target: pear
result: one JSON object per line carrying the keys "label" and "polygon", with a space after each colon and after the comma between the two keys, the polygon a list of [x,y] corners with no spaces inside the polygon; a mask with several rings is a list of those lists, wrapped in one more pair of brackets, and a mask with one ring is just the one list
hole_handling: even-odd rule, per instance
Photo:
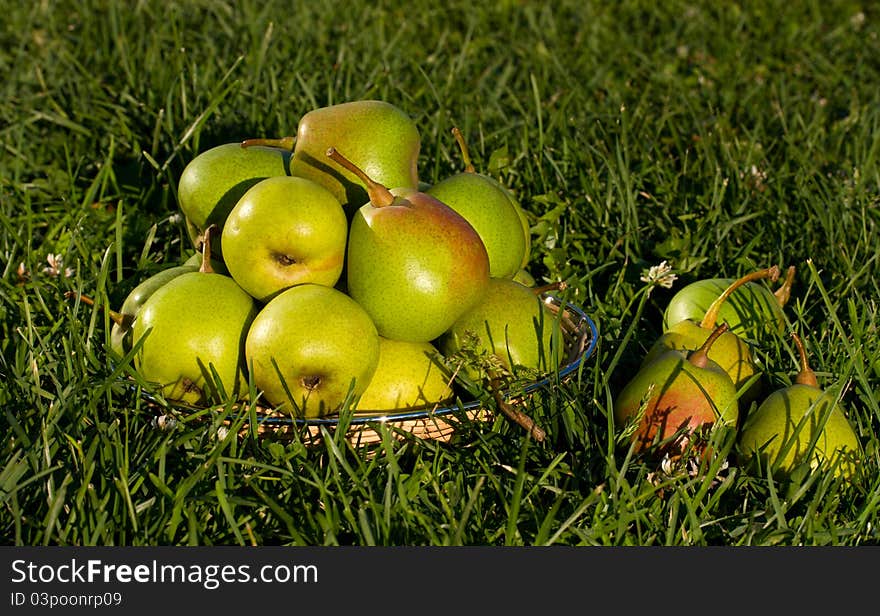
{"label": "pear", "polygon": [[289,287],[273,297],[260,311],[252,323],[245,342],[246,361],[254,384],[268,404],[299,417],[312,418],[325,416],[337,412],[351,395],[354,401],[367,387],[376,369],[379,358],[379,336],[368,314],[350,297],[331,287],[309,283]]}
{"label": "pear", "polygon": [[[491,354],[509,373],[521,368],[541,372],[551,370],[562,363],[562,343],[558,320],[540,297],[540,292],[513,280],[502,278],[492,278],[489,282],[487,293],[482,300],[457,320],[439,339],[438,346],[445,356],[449,357],[476,343],[474,351]],[[477,376],[471,368],[468,373],[473,377]]]}
{"label": "pear", "polygon": [[241,287],[263,304],[279,292],[294,285],[310,282],[334,287],[342,274],[348,231],[348,223],[340,202],[327,190],[311,180],[290,176],[281,176],[262,180],[247,191],[231,211],[222,230],[221,245],[225,263],[231,275]]}
{"label": "pear", "polygon": [[480,301],[486,292],[489,279],[489,261],[485,246],[476,231],[461,215],[431,195],[409,188],[396,188],[392,190],[377,182],[332,147],[326,153],[333,161],[357,175],[368,188],[370,200],[357,211],[350,225],[346,260],[348,293],[368,312],[381,336],[397,340],[428,343],[441,335],[463,314]]}
{"label": "pear", "polygon": [[197,405],[241,395],[244,372],[244,340],[249,327],[257,312],[256,302],[231,277],[213,272],[210,266],[211,236],[217,226],[206,228],[205,253],[200,270],[181,274],[155,290],[137,312],[132,333],[134,345],[141,344],[134,357],[134,367],[145,380],[156,383],[159,392],[167,399]]}
{"label": "pear", "polygon": [[125,355],[131,348],[133,327],[138,313],[143,304],[160,288],[173,279],[185,273],[199,271],[199,266],[186,262],[181,265],[168,267],[150,276],[138,284],[126,297],[117,313],[111,313],[111,318],[114,322],[111,331],[111,349],[120,356]]}
{"label": "pear", "polygon": [[712,331],[699,348],[692,351],[668,350],[659,355],[653,362],[643,365],[625,385],[615,400],[613,406],[614,420],[619,430],[634,422],[635,428],[632,435],[635,451],[644,452],[656,444],[673,458],[682,455],[694,432],[704,427],[719,424],[735,427],[739,416],[739,407],[736,386],[727,372],[710,358],[710,349],[728,329],[727,324],[721,324]]}
{"label": "pear", "polygon": [[290,152],[282,148],[255,145],[249,147],[242,143],[226,143],[214,147],[199,154],[186,165],[179,178],[177,195],[179,206],[186,219],[191,239],[198,245],[193,233],[201,233],[212,224],[222,227],[229,213],[244,193],[257,182],[268,177],[287,175]]}
{"label": "pear", "polygon": [[254,139],[247,142],[293,148],[290,166],[291,175],[309,179],[325,187],[340,201],[349,216],[368,199],[367,186],[357,175],[329,164],[325,155],[328,148],[335,147],[345,152],[352,162],[378,182],[390,187],[419,189],[417,166],[420,149],[420,135],[414,122],[403,110],[388,102],[377,100],[357,100],[314,109],[303,115],[299,120],[296,136],[279,139]]}
{"label": "pear", "polygon": [[453,394],[449,377],[439,352],[435,346],[427,342],[416,342],[400,341],[379,337],[379,357],[376,370],[369,384],[361,396],[357,406],[359,411],[383,411],[414,408],[440,404],[452,398]]}
{"label": "pear", "polygon": [[[642,365],[648,364],[669,349],[690,350],[698,348],[714,330],[717,324],[719,311],[729,297],[736,289],[749,282],[766,278],[774,280],[779,276],[779,268],[775,265],[769,268],[752,272],[731,283],[715,300],[704,315],[701,321],[686,319],[671,326],[653,344],[644,358]],[[761,391],[761,381],[754,376],[760,372],[754,361],[750,346],[744,339],[728,330],[714,344],[709,357],[721,366],[730,375],[741,394],[741,403],[745,405],[757,399]]]}
{"label": "pear", "polygon": [[453,132],[459,144],[465,164],[465,170],[435,184],[426,191],[461,214],[475,229],[485,244],[489,256],[490,274],[493,278],[511,278],[522,268],[530,249],[529,234],[523,232],[522,212],[502,184],[492,177],[478,173],[471,162],[467,147],[459,130],[454,127]]}
{"label": "pear", "polygon": [[849,477],[854,474],[861,452],[859,439],[834,395],[820,388],[815,374],[809,365],[802,340],[793,332],[792,337],[798,349],[801,367],[792,385],[775,391],[766,397],[754,412],[747,417],[739,441],[739,448],[746,460],[753,461],[759,457],[775,471],[787,476],[796,467],[808,461],[811,468],[834,467],[835,475]]}
{"label": "pear", "polygon": [[[728,323],[731,332],[748,339],[761,341],[782,334],[786,327],[786,319],[783,309],[789,299],[796,272],[795,266],[789,266],[783,283],[774,293],[766,285],[756,282],[750,282],[739,287],[731,293],[719,310],[717,320]],[[700,320],[715,300],[735,280],[727,278],[710,278],[696,281],[680,289],[669,301],[663,315],[663,328],[667,329],[679,322],[688,319]]]}

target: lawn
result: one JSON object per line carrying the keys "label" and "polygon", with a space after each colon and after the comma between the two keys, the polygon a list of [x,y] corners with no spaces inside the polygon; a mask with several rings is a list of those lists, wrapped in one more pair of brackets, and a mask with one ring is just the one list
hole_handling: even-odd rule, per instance
{"label": "lawn", "polygon": [[[45,1],[4,4],[0,53],[0,251],[0,543],[8,545],[875,545],[880,543],[880,371],[878,257],[880,214],[880,10],[860,2],[540,2],[505,0],[487,3],[259,2]],[[113,362],[106,351],[112,323],[102,305],[117,309],[134,285],[193,252],[175,193],[180,172],[198,153],[221,143],[294,134],[299,118],[311,109],[357,99],[385,99],[409,113],[420,131],[419,178],[429,185],[462,169],[451,127],[467,135],[474,164],[512,190],[530,219],[532,248],[528,269],[540,283],[566,281],[565,298],[584,309],[598,327],[595,349],[568,381],[539,391],[521,407],[547,432],[539,442],[511,421],[463,422],[450,442],[398,438],[386,427],[380,444],[357,449],[329,430],[320,444],[222,430],[204,415],[162,423],[133,380],[131,362]],[[614,401],[662,329],[663,310],[676,291],[699,278],[734,277],[772,265],[797,267],[783,333],[754,347],[766,392],[792,384],[799,361],[789,331],[801,335],[821,386],[835,389],[865,453],[852,480],[805,467],[785,478],[740,463],[730,434],[717,437],[722,454],[709,465],[664,465],[633,452],[611,417]],[[672,268],[665,287],[645,274],[663,262]],[[75,299],[82,294],[95,298],[97,309]]]}

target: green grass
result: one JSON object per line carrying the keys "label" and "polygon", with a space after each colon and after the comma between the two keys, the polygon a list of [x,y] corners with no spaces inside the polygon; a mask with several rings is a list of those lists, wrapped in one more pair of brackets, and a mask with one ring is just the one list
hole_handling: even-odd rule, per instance
{"label": "green grass", "polygon": [[[432,3],[264,2],[56,2],[6,3],[0,34],[0,265],[0,543],[32,545],[278,544],[413,545],[852,545],[880,543],[878,259],[880,212],[880,11],[859,2],[557,2]],[[533,222],[532,272],[543,281],[567,280],[572,298],[592,316],[601,331],[595,353],[571,382],[538,395],[526,407],[549,435],[539,444],[506,420],[462,426],[452,443],[387,439],[372,451],[355,450],[331,435],[317,448],[303,442],[217,436],[217,425],[185,418],[164,431],[130,381],[131,365],[110,363],[104,350],[110,323],[104,312],[64,298],[72,290],[116,308],[138,281],[184,256],[190,248],[176,205],[176,181],[185,163],[209,146],[253,136],[293,134],[300,116],[314,107],[361,98],[387,99],[413,115],[422,135],[420,175],[431,183],[461,168],[451,126],[465,132],[475,164],[512,188]],[[798,266],[797,280],[787,309],[788,329],[802,334],[821,384],[844,386],[843,403],[866,451],[861,475],[850,483],[820,472],[775,480],[732,463],[700,473],[664,472],[621,446],[609,417],[614,398],[660,330],[662,311],[673,291],[699,277],[730,277],[773,264]],[[797,368],[794,346],[785,337],[757,349],[769,390],[789,384]],[[667,259],[679,277],[673,289],[646,286],[641,272]],[[48,255],[60,255],[71,276],[44,272]]]}

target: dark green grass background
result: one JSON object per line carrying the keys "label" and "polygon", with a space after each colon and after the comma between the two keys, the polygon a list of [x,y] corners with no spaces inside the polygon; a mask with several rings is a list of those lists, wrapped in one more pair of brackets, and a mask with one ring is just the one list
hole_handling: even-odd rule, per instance
{"label": "dark green grass background", "polygon": [[[868,2],[415,2],[0,2],[0,265],[0,543],[33,545],[146,544],[796,545],[877,543],[880,346],[877,341],[880,109],[880,10]],[[549,433],[540,445],[504,421],[463,427],[452,444],[387,441],[370,455],[332,439],[324,446],[217,437],[215,427],[192,421],[161,431],[128,379],[129,365],[111,366],[103,350],[110,324],[103,312],[64,298],[67,291],[83,292],[115,308],[137,282],[191,250],[176,205],[176,182],[183,165],[209,146],[250,137],[294,134],[298,118],[311,108],[360,98],[382,98],[410,112],[421,132],[420,176],[429,184],[462,168],[450,127],[462,128],[477,166],[514,190],[533,223],[532,273],[542,280],[567,280],[571,299],[584,307],[601,329],[597,350],[573,381],[534,398],[526,408]],[[665,473],[619,446],[608,415],[615,395],[660,330],[662,307],[676,289],[697,278],[738,275],[773,264],[798,267],[787,328],[803,335],[821,384],[841,387],[843,404],[867,452],[861,475],[849,483],[820,472],[778,482],[734,464],[699,474]],[[785,336],[756,350],[770,389],[788,384],[798,368],[793,347]],[[666,259],[680,276],[671,290],[640,281],[643,270]],[[50,255],[60,255],[61,271],[45,271]]]}

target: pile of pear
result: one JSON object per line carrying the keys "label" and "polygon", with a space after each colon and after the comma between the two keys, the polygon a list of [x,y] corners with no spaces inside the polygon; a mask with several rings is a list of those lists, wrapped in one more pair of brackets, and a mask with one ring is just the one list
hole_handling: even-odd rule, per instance
{"label": "pile of pear", "polygon": [[678,460],[694,454],[704,461],[712,453],[711,432],[720,427],[733,430],[736,458],[747,468],[762,475],[789,477],[800,471],[812,472],[819,467],[849,479],[855,474],[862,451],[860,441],[838,396],[820,387],[800,337],[794,331],[790,334],[798,350],[800,369],[793,382],[766,394],[765,374],[755,359],[755,346],[783,335],[788,327],[783,308],[790,297],[795,274],[794,266],[789,267],[784,282],[774,293],[762,280],[777,281],[780,271],[777,265],[735,279],[717,278],[699,280],[682,288],[669,300],[663,315],[663,332],[648,349],[636,373],[624,385],[613,402],[615,427],[630,438],[624,439],[635,452],[651,457]]}
{"label": "pile of pear", "polygon": [[152,395],[181,406],[198,407],[230,401],[250,401],[301,418],[327,417],[345,407],[364,412],[385,412],[444,404],[456,396],[456,375],[468,373],[468,367],[451,361],[465,350],[489,354],[503,369],[549,371],[560,365],[562,345],[558,319],[544,301],[527,269],[531,257],[530,222],[513,193],[497,180],[475,170],[460,131],[452,129],[464,161],[464,170],[429,186],[419,178],[420,135],[414,120],[399,107],[381,100],[357,100],[314,109],[299,118],[295,136],[228,142],[199,153],[187,163],[178,180],[177,200],[196,253],[187,262],[171,266],[139,283],[112,315],[111,351],[118,359],[129,360]]}

